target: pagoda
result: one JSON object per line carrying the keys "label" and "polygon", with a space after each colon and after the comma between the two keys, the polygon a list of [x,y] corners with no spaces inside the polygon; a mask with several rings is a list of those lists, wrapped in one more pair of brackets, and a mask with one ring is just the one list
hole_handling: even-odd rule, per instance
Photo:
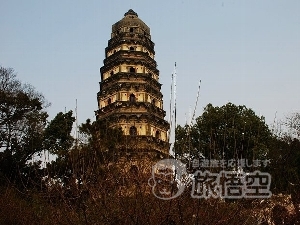
{"label": "pagoda", "polygon": [[168,137],[169,123],[163,118],[167,115],[163,108],[163,96],[161,92],[161,85],[159,82],[159,72],[155,58],[154,44],[151,40],[150,30],[148,26],[139,18],[137,13],[131,9],[124,14],[124,18],[112,25],[111,39],[108,41],[108,45],[105,49],[105,57],[103,65],[100,69],[101,80],[100,85],[100,90],[97,94],[98,110],[95,111],[96,119],[107,123],[112,127],[116,127],[121,128],[125,136],[126,143],[121,145],[120,153],[126,155],[138,154],[141,155],[149,154],[155,157],[162,158],[169,155],[169,146]]}

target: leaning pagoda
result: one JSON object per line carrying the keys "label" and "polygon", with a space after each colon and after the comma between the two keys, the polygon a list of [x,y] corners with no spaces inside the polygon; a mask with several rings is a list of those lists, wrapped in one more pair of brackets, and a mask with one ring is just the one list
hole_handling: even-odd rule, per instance
{"label": "leaning pagoda", "polygon": [[107,123],[112,127],[117,127],[121,129],[125,135],[125,141],[120,150],[121,154],[128,155],[149,155],[160,158],[164,157],[169,154],[169,146],[168,137],[169,123],[163,118],[167,115],[163,108],[163,96],[161,92],[161,85],[159,82],[159,72],[155,58],[154,44],[151,40],[150,30],[148,26],[139,18],[137,13],[130,9],[129,11],[124,14],[124,18],[112,25],[111,39],[108,41],[108,45],[105,49],[105,57],[103,65],[100,69],[101,80],[100,85],[100,90],[97,94],[98,109],[95,113],[96,119]]}

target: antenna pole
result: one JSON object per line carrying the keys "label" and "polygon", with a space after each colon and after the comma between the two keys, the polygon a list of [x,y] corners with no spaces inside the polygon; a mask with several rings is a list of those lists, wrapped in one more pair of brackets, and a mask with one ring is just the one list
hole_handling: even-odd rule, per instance
{"label": "antenna pole", "polygon": [[201,79],[199,82],[198,90],[197,94],[196,101],[192,117],[190,123],[190,127],[195,117],[195,115],[197,107],[199,97],[200,93],[201,83]]}
{"label": "antenna pole", "polygon": [[[176,134],[177,118],[177,112],[176,97],[176,86],[177,78],[176,67],[176,63],[175,61],[174,74],[174,143],[175,145],[176,138]],[[175,160],[176,158],[176,149],[174,144],[174,150]]]}
{"label": "antenna pole", "polygon": [[76,139],[75,140],[75,146],[77,150],[78,144],[78,115],[77,102],[77,98],[76,100],[76,104],[75,113],[76,121],[75,136]]}
{"label": "antenna pole", "polygon": [[171,134],[172,126],[173,114],[172,109],[173,93],[173,73],[172,75],[171,81],[170,96],[170,102],[169,111],[170,109],[169,114],[169,120],[170,126],[169,131],[168,142],[170,142]]}
{"label": "antenna pole", "polygon": [[194,120],[196,112],[199,96],[200,94],[201,81],[200,79],[198,89],[196,100],[196,101],[193,113],[188,126],[188,141],[189,145],[188,143],[189,155],[189,168],[191,168],[191,138],[190,136],[192,124]]}

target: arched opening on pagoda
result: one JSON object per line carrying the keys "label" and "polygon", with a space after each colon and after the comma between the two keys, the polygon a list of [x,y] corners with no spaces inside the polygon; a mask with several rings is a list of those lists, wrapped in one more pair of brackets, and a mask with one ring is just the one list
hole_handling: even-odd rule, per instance
{"label": "arched opening on pagoda", "polygon": [[134,94],[131,94],[129,99],[131,103],[132,102],[136,102],[136,98]]}
{"label": "arched opening on pagoda", "polygon": [[134,51],[135,50],[134,47],[131,46],[129,49],[131,50],[129,51]]}
{"label": "arched opening on pagoda", "polygon": [[159,139],[160,137],[160,131],[157,130],[155,134],[155,137]]}
{"label": "arched opening on pagoda", "polygon": [[134,126],[130,127],[130,128],[129,132],[130,136],[136,136],[137,134],[137,128]]}
{"label": "arched opening on pagoda", "polygon": [[134,28],[131,27],[129,31],[132,33],[134,32]]}
{"label": "arched opening on pagoda", "polygon": [[152,104],[155,105],[156,105],[156,100],[154,99],[152,99]]}
{"label": "arched opening on pagoda", "polygon": [[135,73],[135,71],[136,71],[134,67],[130,67],[129,71],[131,72],[129,73]]}
{"label": "arched opening on pagoda", "polygon": [[108,98],[108,102],[107,100],[108,105],[111,104],[111,98]]}
{"label": "arched opening on pagoda", "polygon": [[111,71],[110,74],[111,76],[114,75],[114,71]]}

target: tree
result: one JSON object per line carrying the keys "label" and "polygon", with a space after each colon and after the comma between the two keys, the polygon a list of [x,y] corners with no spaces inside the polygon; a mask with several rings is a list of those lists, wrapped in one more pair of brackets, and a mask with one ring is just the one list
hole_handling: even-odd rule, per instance
{"label": "tree", "polygon": [[44,140],[44,144],[45,150],[49,151],[50,153],[55,154],[59,157],[63,157],[71,148],[73,144],[74,140],[74,139],[71,135],[71,133],[74,121],[75,121],[75,117],[72,116],[72,111],[70,111],[66,113],[59,112],[52,121],[51,120],[49,124],[45,129]]}
{"label": "tree", "polygon": [[[300,203],[300,196],[298,193],[300,193],[300,113],[294,113],[289,116],[283,121],[280,132],[275,141],[274,140],[270,149],[270,155],[271,163],[268,169],[272,176],[273,182],[272,181],[273,191],[278,193],[287,192],[292,194],[293,201]],[[297,193],[296,197],[295,197],[294,193]]]}
{"label": "tree", "polygon": [[0,174],[11,181],[17,181],[22,183],[24,178],[28,179],[29,167],[31,166],[36,167],[39,162],[28,164],[29,160],[32,160],[34,156],[42,151],[43,147],[43,130],[45,126],[48,115],[43,109],[48,106],[42,94],[36,92],[34,88],[27,84],[23,84],[17,79],[13,69],[0,67]]}
{"label": "tree", "polygon": [[300,139],[300,113],[298,112],[296,113],[294,113],[286,118],[285,126],[287,127],[289,131],[288,135],[285,135],[293,138]]}
{"label": "tree", "polygon": [[118,151],[119,147],[123,144],[125,144],[121,142],[124,141],[123,137],[123,133],[121,129],[117,128],[113,128],[109,126],[109,124],[98,120],[92,123],[89,119],[85,123],[80,126],[80,131],[81,135],[85,140],[81,144],[82,149],[88,149],[89,154],[93,154],[97,161],[102,164],[111,162],[116,160],[118,156]]}
{"label": "tree", "polygon": [[47,174],[49,179],[58,179],[65,184],[69,182],[69,180],[72,176],[73,170],[70,160],[70,156],[74,142],[74,139],[71,134],[75,117],[72,116],[72,111],[64,113],[60,112],[55,116],[53,120],[51,120],[47,126],[44,131],[44,138],[43,145],[45,152],[52,155],[56,157],[55,160],[47,164]]}
{"label": "tree", "polygon": [[175,144],[176,154],[183,160],[188,160],[195,158],[203,157],[207,159],[223,159],[227,160],[234,159],[243,158],[251,160],[256,159],[262,159],[268,157],[269,144],[272,138],[272,135],[268,127],[265,123],[263,117],[258,117],[253,110],[249,109],[245,106],[237,106],[231,103],[228,103],[221,107],[215,107],[211,104],[208,104],[204,109],[203,114],[196,119],[196,123],[190,127],[186,125],[185,127],[178,126],[176,129],[176,140]]}
{"label": "tree", "polygon": [[117,161],[118,155],[118,147],[121,143],[123,134],[121,130],[117,128],[111,128],[108,124],[99,121],[91,122],[89,119],[79,127],[80,138],[76,142],[74,146],[74,139],[70,134],[74,120],[73,116],[71,111],[65,114],[60,113],[51,121],[45,131],[45,149],[49,150],[52,154],[56,154],[57,156],[56,160],[47,165],[47,170],[50,178],[59,179],[67,188],[71,185],[85,183],[89,180],[93,180],[98,179],[100,174],[103,175],[103,172],[111,162]]}

